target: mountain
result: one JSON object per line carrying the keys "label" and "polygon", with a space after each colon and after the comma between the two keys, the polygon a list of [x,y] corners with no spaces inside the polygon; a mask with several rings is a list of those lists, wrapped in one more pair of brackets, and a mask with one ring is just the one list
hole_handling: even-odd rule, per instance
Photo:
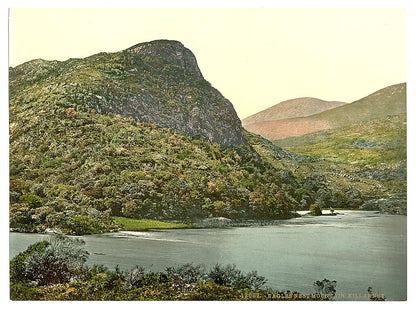
{"label": "mountain", "polygon": [[254,124],[245,125],[246,129],[254,133],[259,134],[270,140],[278,140],[290,137],[303,135],[319,131],[338,128],[360,122],[383,117],[389,115],[395,115],[406,112],[406,83],[401,83],[384,88],[368,96],[349,104],[347,104],[316,114],[304,117],[303,116],[294,118],[258,122]]}
{"label": "mountain", "polygon": [[[259,155],[247,141],[253,137],[242,128],[231,104],[203,79],[192,54],[178,42],[157,41],[137,45],[124,51],[110,54],[103,53],[83,59],[71,59],[62,62],[56,61],[34,60],[10,69],[9,90],[10,226],[13,231],[42,232],[50,228],[71,234],[89,234],[117,229],[113,216],[142,219],[177,220],[188,223],[212,217],[226,217],[234,220],[255,219],[271,219],[292,217],[298,203],[293,194],[300,185],[293,175],[282,168],[272,166],[263,155]],[[278,153],[274,145],[256,139],[256,146],[264,146],[271,161],[290,155],[286,152]]]}
{"label": "mountain", "polygon": [[10,69],[10,100],[54,100],[63,106],[75,108],[78,104],[93,109],[100,113],[111,113],[133,118],[135,121],[151,123],[196,137],[201,136],[212,142],[227,146],[248,145],[242,133],[241,122],[236,113],[231,102],[226,99],[204,79],[198,67],[196,59],[192,52],[177,41],[160,40],[138,44],[123,51],[114,53],[102,53],[82,59],[71,59],[62,62],[56,61],[34,60]]}
{"label": "mountain", "polygon": [[335,101],[326,101],[315,98],[307,97],[303,97],[305,98],[300,98],[288,100],[279,103],[273,106],[255,114],[246,118],[242,120],[242,124],[246,129],[251,127],[249,125],[262,122],[300,117],[304,117],[312,115],[337,107],[347,104],[347,103]]}
{"label": "mountain", "polygon": [[[172,220],[191,223],[214,217],[226,217],[239,222],[250,219],[267,220],[293,217],[294,209],[308,209],[314,202],[323,207],[339,205],[350,207],[362,204],[364,199],[357,199],[357,190],[340,190],[327,180],[321,166],[327,166],[327,160],[289,152],[262,138],[244,130],[231,104],[204,80],[191,52],[175,41],[156,41],[139,44],[117,53],[102,53],[82,59],[71,59],[62,62],[56,61],[34,60],[9,69],[9,114],[10,228],[15,231],[40,232],[52,229],[71,234],[87,234],[118,230],[114,216],[141,219]],[[344,187],[357,187],[356,183],[347,179]]]}

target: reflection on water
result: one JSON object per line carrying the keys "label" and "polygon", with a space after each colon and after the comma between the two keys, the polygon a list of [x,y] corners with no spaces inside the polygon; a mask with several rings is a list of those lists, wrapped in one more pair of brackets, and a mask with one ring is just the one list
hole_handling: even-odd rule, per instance
{"label": "reflection on water", "polygon": [[[118,264],[123,269],[129,269],[137,265],[148,267],[155,271],[163,270],[167,266],[191,262],[195,264],[204,264],[208,267],[216,263],[227,264],[232,263],[244,271],[256,270],[268,279],[267,285],[273,288],[295,290],[302,293],[313,292],[313,282],[325,278],[337,281],[337,293],[353,293],[364,294],[370,285],[376,293],[384,293],[389,300],[406,300],[406,216],[381,215],[373,212],[353,211],[338,211],[344,214],[336,216],[306,217],[278,221],[273,226],[220,229],[165,230],[142,232],[125,232],[83,236],[86,242],[86,248],[90,253],[88,264],[103,264],[111,268]],[[30,244],[48,237],[47,235],[36,234],[10,233],[10,258],[25,249]]]}

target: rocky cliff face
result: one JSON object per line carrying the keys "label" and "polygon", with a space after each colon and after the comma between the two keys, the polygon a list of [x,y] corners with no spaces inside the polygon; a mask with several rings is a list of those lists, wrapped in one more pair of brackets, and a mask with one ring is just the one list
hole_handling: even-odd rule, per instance
{"label": "rocky cliff face", "polygon": [[216,142],[224,146],[247,145],[242,129],[241,123],[231,103],[205,80],[198,67],[196,59],[192,52],[177,41],[159,40],[136,45],[123,51],[115,53],[102,53],[83,59],[70,59],[64,62],[35,60],[10,69],[10,81],[11,97],[17,100],[25,92],[23,100],[36,100],[41,97],[47,100],[52,99],[67,107],[75,106],[79,104],[95,110],[100,113],[111,113],[133,118],[139,122],[148,122],[196,137],[201,136],[212,142]]}

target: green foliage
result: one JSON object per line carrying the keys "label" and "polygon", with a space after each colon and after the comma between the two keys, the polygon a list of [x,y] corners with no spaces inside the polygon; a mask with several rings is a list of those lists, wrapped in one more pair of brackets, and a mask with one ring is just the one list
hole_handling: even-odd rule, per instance
{"label": "green foliage", "polygon": [[36,208],[41,207],[45,204],[44,203],[43,199],[38,196],[34,194],[28,193],[30,194],[25,194],[20,196],[19,198],[19,202],[28,204],[30,208]]}
{"label": "green foliage", "polygon": [[35,286],[28,282],[15,282],[11,281],[10,286],[10,299],[13,300],[22,300],[26,301],[33,300],[40,300],[42,296],[42,295],[39,291]]}
{"label": "green foliage", "polygon": [[82,240],[74,238],[69,238],[59,234],[52,236],[47,247],[41,252],[37,251],[30,254],[26,259],[24,263],[24,272],[26,277],[32,281],[36,281],[38,285],[46,285],[63,283],[68,282],[81,274],[83,265],[87,261],[88,252],[83,249],[84,242]]}
{"label": "green foliage", "polygon": [[56,185],[49,190],[47,194],[50,197],[60,197],[70,199],[76,190],[76,189],[74,186],[70,185],[59,184],[57,185]]}
{"label": "green foliage", "polygon": [[62,158],[58,157],[60,158],[54,158],[47,160],[43,162],[42,161],[41,167],[46,169],[47,168],[55,168],[53,169],[60,167],[62,163]]}
{"label": "green foliage", "polygon": [[166,267],[166,275],[169,281],[175,285],[179,291],[186,291],[188,287],[193,284],[206,281],[207,277],[204,271],[204,265],[197,265],[195,266],[190,263],[175,267]]}
{"label": "green foliage", "polygon": [[[282,199],[283,186],[297,188],[298,184],[293,176],[282,173],[281,169],[274,168],[252,150],[245,148],[229,149],[165,129],[146,123],[133,124],[131,119],[112,114],[102,115],[80,105],[72,105],[77,114],[68,118],[66,110],[68,105],[61,107],[59,101],[41,100],[27,108],[40,111],[35,117],[20,105],[11,104],[11,122],[20,122],[23,118],[22,130],[11,132],[11,166],[21,166],[19,173],[10,176],[11,203],[10,212],[10,225],[16,231],[42,231],[47,228],[55,228],[70,234],[80,234],[97,233],[115,230],[116,226],[109,215],[118,217],[122,216],[134,219],[171,220],[188,222],[212,216],[223,216],[233,219],[245,219],[289,217],[297,202],[293,199]],[[266,192],[266,207],[250,202],[250,194],[254,192]],[[41,163],[57,160],[62,164],[53,165]],[[35,213],[29,209],[36,206],[43,210]],[[25,143],[20,142],[22,138],[27,139]]]}
{"label": "green foliage", "polygon": [[323,215],[322,214],[322,210],[321,206],[320,206],[317,204],[312,204],[309,209],[312,215],[317,216]]}
{"label": "green foliage", "polygon": [[253,271],[246,274],[237,269],[235,265],[229,265],[223,266],[216,264],[211,270],[208,274],[208,279],[212,280],[215,283],[222,286],[226,286],[238,289],[258,289],[266,283],[266,279],[263,277],[258,275],[256,271]]}
{"label": "green foliage", "polygon": [[[20,253],[16,256],[10,261],[10,281],[12,282],[27,281],[27,277],[25,271],[25,264],[28,257],[34,254],[40,253],[44,252],[49,243],[48,241],[42,241],[29,246],[26,250]],[[14,288],[19,289],[19,285]]]}
{"label": "green foliage", "polygon": [[193,300],[218,300],[216,301],[223,300],[221,301],[228,300],[239,300],[241,297],[241,292],[237,290],[230,287],[220,285],[213,282],[208,282],[201,285],[196,288],[186,299]]}
{"label": "green foliage", "polygon": [[83,235],[88,234],[99,233],[105,230],[105,226],[101,222],[90,217],[86,215],[75,215],[69,217],[63,222],[61,223],[60,227],[68,233],[71,233],[75,235]]}

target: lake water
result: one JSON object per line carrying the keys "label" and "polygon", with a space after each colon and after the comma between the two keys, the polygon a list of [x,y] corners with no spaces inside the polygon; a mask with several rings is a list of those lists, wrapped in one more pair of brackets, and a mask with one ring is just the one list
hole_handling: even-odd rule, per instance
{"label": "lake water", "polygon": [[[204,264],[208,267],[216,263],[225,264],[234,264],[240,269],[246,271],[256,270],[268,279],[266,285],[275,289],[297,291],[301,293],[314,293],[313,282],[325,278],[337,281],[337,293],[344,293],[345,300],[358,300],[366,293],[369,286],[373,287],[373,292],[386,294],[387,300],[405,300],[407,296],[406,216],[383,215],[367,211],[338,211],[343,214],[337,216],[303,217],[279,221],[273,226],[218,229],[165,230],[143,232],[124,232],[82,236],[86,243],[86,248],[90,253],[88,264],[103,264],[111,268],[118,264],[123,269],[130,269],[136,265],[144,266],[154,271],[161,271],[167,266],[178,265],[190,262],[194,264]],[[12,233],[10,235],[10,258],[24,250],[31,244],[47,238],[45,234]],[[347,294],[354,294],[353,299]]]}

